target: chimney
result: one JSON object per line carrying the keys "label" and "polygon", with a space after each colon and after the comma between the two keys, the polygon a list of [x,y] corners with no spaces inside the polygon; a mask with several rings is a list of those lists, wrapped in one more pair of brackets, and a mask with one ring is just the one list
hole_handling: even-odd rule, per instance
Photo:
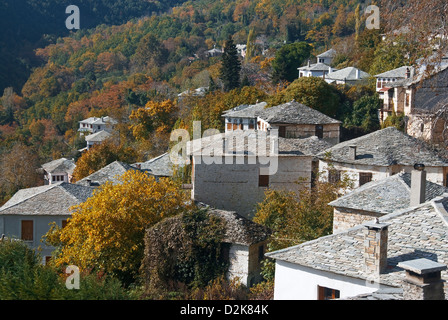
{"label": "chimney", "polygon": [[308,60],[307,66],[310,67],[311,63],[310,64],[310,60]]}
{"label": "chimney", "polygon": [[410,78],[410,74],[411,72],[409,66],[406,70],[406,79],[409,79]]}
{"label": "chimney", "polygon": [[403,300],[445,300],[444,285],[445,281],[441,279],[441,271],[446,270],[448,266],[423,258],[421,259],[411,260],[398,263],[398,266],[404,269],[406,273],[406,277],[403,282]]}
{"label": "chimney", "polygon": [[426,175],[425,166],[422,164],[415,164],[414,169],[411,173],[411,184],[410,205],[411,207],[416,206],[424,202],[425,202],[426,192]]}
{"label": "chimney", "polygon": [[351,145],[347,148],[349,148],[349,160],[356,160],[356,153],[357,147],[353,145]]}
{"label": "chimney", "polygon": [[387,265],[387,252],[388,232],[388,228],[389,224],[384,223],[380,223],[377,218],[376,221],[367,223],[365,224],[364,235],[364,256],[365,270],[368,277],[372,279],[377,279],[382,272],[386,269]]}
{"label": "chimney", "polygon": [[356,79],[360,79],[360,70],[358,69],[356,69]]}

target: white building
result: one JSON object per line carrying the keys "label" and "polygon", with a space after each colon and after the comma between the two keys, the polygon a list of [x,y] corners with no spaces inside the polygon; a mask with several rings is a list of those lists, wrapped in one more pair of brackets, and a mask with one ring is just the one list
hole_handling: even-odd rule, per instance
{"label": "white building", "polygon": [[46,163],[41,166],[43,170],[44,178],[44,184],[46,185],[61,182],[71,182],[73,172],[76,166],[74,160],[64,158],[60,158]]}
{"label": "white building", "polygon": [[322,63],[327,65],[331,65],[335,56],[336,56],[336,52],[334,49],[330,49],[318,55],[317,56],[317,61],[318,63]]}
{"label": "white building", "polygon": [[350,85],[354,85],[366,83],[366,81],[370,78],[370,74],[367,73],[357,68],[353,67],[348,67],[343,69],[332,72],[325,76],[325,81],[328,83],[345,84]]}
{"label": "white building", "polygon": [[[445,282],[448,278],[445,268],[448,262],[448,251],[442,248],[448,247],[448,231],[446,207],[448,200],[447,195],[405,210],[386,215],[374,221],[359,225],[339,233],[326,236],[305,243],[265,254],[276,261],[274,299],[279,300],[316,300],[339,299],[356,299],[361,296],[381,299],[381,293],[388,293],[387,299],[397,300],[410,299],[444,299],[447,289]],[[433,270],[437,272],[432,281],[417,279],[431,270],[422,266],[438,267]],[[412,265],[415,267],[410,274],[406,268]],[[420,270],[416,264],[422,265]]]}
{"label": "white building", "polygon": [[83,120],[79,122],[79,127],[78,131],[79,131],[81,135],[87,134],[91,134],[99,132],[104,130],[110,132],[112,131],[113,127],[117,122],[113,119],[108,116],[104,116],[106,117],[91,117]]}
{"label": "white building", "polygon": [[304,77],[318,77],[325,78],[329,73],[339,70],[324,63],[319,63],[311,64],[309,60],[306,66],[300,67],[298,68],[299,72],[299,78]]}

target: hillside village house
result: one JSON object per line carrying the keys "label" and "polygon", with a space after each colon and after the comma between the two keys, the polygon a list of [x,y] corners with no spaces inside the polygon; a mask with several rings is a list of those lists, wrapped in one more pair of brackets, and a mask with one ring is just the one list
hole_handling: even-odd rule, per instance
{"label": "hillside village house", "polygon": [[87,147],[81,150],[88,150],[95,145],[101,144],[104,141],[108,139],[111,135],[112,134],[105,130],[104,130],[85,136],[86,146]]}
{"label": "hillside village house", "polygon": [[412,69],[408,69],[407,76],[403,79],[390,84],[384,88],[383,107],[380,111],[380,117],[382,121],[393,112],[404,115],[406,122],[406,132],[415,137],[420,138],[430,143],[437,144],[445,142],[447,137],[446,129],[448,116],[447,111],[448,95],[446,89],[448,85],[448,66],[446,63],[436,67],[434,71],[427,76],[422,69],[417,75]]}
{"label": "hillside village house", "polygon": [[92,117],[79,121],[79,127],[78,131],[79,131],[81,135],[86,134],[91,134],[99,132],[104,130],[110,132],[112,131],[113,127],[117,122],[109,116],[104,116],[106,117]]}
{"label": "hillside village house", "polygon": [[49,231],[51,221],[54,222],[60,227],[64,227],[68,219],[71,215],[70,208],[81,203],[86,201],[92,194],[95,188],[61,182],[55,184],[19,190],[15,195],[0,208],[0,233],[10,238],[14,238],[22,240],[34,249],[41,247],[41,254],[45,263],[49,259],[54,248],[46,245],[41,241],[43,236]]}
{"label": "hillside village house", "polygon": [[[296,191],[301,187],[310,187],[313,177],[312,173],[317,163],[314,155],[331,145],[315,136],[303,139],[283,138],[279,137],[277,141],[268,134],[266,140],[261,140],[256,136],[261,133],[238,130],[233,132],[223,133],[200,139],[193,140],[186,148],[190,151],[192,170],[191,178],[192,182],[192,198],[197,201],[205,203],[217,209],[235,211],[246,217],[250,217],[254,214],[256,204],[263,201],[266,188],[292,190]],[[263,149],[263,142],[266,147],[265,153]],[[252,148],[255,144],[256,148]]]}
{"label": "hillside village house", "polygon": [[254,105],[242,105],[224,112],[222,116],[225,118],[225,133],[237,130],[251,130],[268,131],[274,129],[278,129],[279,137],[286,138],[305,138],[315,136],[332,144],[339,143],[340,135],[340,126],[341,122],[330,117],[318,111],[297,102],[293,101],[279,105],[267,108],[265,102],[258,103]]}
{"label": "hillside village house", "polygon": [[[411,174],[403,172],[388,177],[382,180],[369,182],[329,203],[330,206],[334,207],[333,224],[333,233],[341,232],[371,220],[399,210],[403,210],[432,200],[448,192],[448,188],[431,182],[426,179],[426,171],[412,170]],[[421,193],[422,198],[418,197]]]}
{"label": "hillside village house", "polygon": [[[208,213],[224,220],[225,226],[223,243],[227,245],[223,254],[225,255],[229,264],[226,275],[228,279],[238,278],[241,283],[249,287],[261,281],[261,262],[264,256],[269,235],[272,234],[270,230],[263,226],[243,217],[236,212],[220,210],[206,206],[208,209]],[[148,259],[147,253],[151,251],[151,237],[161,237],[158,233],[160,229],[160,225],[173,224],[173,221],[183,218],[180,215],[175,217],[168,218],[160,222],[147,230],[145,238],[145,256],[143,264],[145,273],[151,274],[151,263]],[[198,206],[204,207],[203,203]],[[175,249],[173,255],[177,254]],[[179,234],[172,234],[179,237]]]}
{"label": "hillside village house", "polygon": [[41,167],[43,174],[44,180],[44,184],[46,185],[61,182],[71,182],[73,172],[76,166],[74,160],[64,158],[60,158],[49,162],[42,165]]}
{"label": "hillside village house", "polygon": [[410,208],[383,216],[379,218],[332,235],[322,237],[305,243],[266,254],[269,258],[276,259],[274,299],[281,300],[295,299],[302,300],[347,299],[357,299],[357,297],[370,297],[374,299],[390,299],[445,299],[447,290],[446,281],[448,277],[446,270],[448,262],[448,227],[447,222],[448,194]]}
{"label": "hillside village house", "polygon": [[371,75],[357,68],[353,67],[348,67],[343,69],[332,72],[325,76],[325,80],[327,83],[331,83],[347,85],[355,85],[366,84],[368,79],[369,79]]}
{"label": "hillside village house", "polygon": [[394,127],[389,127],[360,137],[340,143],[323,151],[316,156],[319,158],[319,171],[330,181],[339,180],[342,174],[346,174],[353,182],[355,188],[371,181],[377,181],[403,171],[410,173],[416,163],[425,165],[428,180],[434,183],[447,186],[448,160],[432,149],[425,143],[400,131]]}
{"label": "hillside village house", "polygon": [[331,65],[333,61],[333,60],[337,53],[336,50],[332,49],[330,49],[318,55],[317,56],[317,61],[318,63],[322,63],[327,65]]}
{"label": "hillside village house", "polygon": [[304,77],[317,77],[326,78],[326,77],[329,73],[339,70],[324,63],[319,63],[311,64],[310,60],[309,59],[307,65],[298,68],[299,72],[299,78]]}

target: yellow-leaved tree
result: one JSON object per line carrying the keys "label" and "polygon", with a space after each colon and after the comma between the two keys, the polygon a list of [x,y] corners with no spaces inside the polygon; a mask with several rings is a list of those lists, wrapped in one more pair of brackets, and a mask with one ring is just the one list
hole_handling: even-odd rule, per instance
{"label": "yellow-leaved tree", "polygon": [[146,229],[165,218],[184,212],[192,208],[191,200],[186,192],[182,190],[179,184],[168,178],[162,178],[158,181],[143,172],[130,170],[121,176],[119,184],[107,183],[94,192],[93,196],[83,203],[73,208],[72,215],[65,227],[61,229],[54,224],[46,236],[46,243],[58,247],[51,262],[58,268],[72,263],[87,272],[105,272],[116,276],[126,284],[132,283],[136,278],[143,257],[144,245],[144,234]]}

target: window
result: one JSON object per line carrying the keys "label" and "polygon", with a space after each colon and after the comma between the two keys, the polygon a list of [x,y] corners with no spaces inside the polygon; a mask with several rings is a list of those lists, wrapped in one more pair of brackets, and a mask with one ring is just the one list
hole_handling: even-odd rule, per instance
{"label": "window", "polygon": [[258,248],[258,260],[259,262],[263,260],[264,256],[264,245],[260,245]]}
{"label": "window", "polygon": [[341,171],[333,169],[331,169],[329,170],[328,181],[331,183],[337,183],[341,181]]}
{"label": "window", "polygon": [[254,123],[251,121],[249,124],[248,128],[250,129],[254,129],[255,127]]}
{"label": "window", "polygon": [[363,172],[359,173],[359,186],[363,186],[362,185],[371,181],[372,181],[372,173],[361,173]]}
{"label": "window", "polygon": [[261,175],[260,173],[259,178],[259,182],[258,186],[261,187],[268,187],[269,185],[269,175]]}
{"label": "window", "polygon": [[22,220],[21,223],[21,239],[25,241],[33,241],[33,220]]}
{"label": "window", "polygon": [[318,300],[327,300],[336,299],[340,297],[340,291],[338,290],[320,286],[318,286]]}
{"label": "window", "polygon": [[227,129],[228,131],[232,130],[232,123],[227,123]]}
{"label": "window", "polygon": [[286,136],[286,126],[280,126],[279,129],[279,137],[281,137],[285,138]]}
{"label": "window", "polygon": [[320,139],[324,138],[323,137],[323,126],[321,125],[316,125],[315,130],[315,135]]}
{"label": "window", "polygon": [[65,228],[68,222],[67,220],[62,220],[61,224],[63,229],[64,228]]}

